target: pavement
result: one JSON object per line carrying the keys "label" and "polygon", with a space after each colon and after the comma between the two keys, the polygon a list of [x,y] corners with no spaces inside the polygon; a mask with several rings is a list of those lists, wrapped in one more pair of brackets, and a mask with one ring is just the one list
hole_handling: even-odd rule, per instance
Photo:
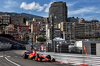
{"label": "pavement", "polygon": [[72,65],[68,65],[55,62],[39,62],[32,60],[27,59],[23,59],[22,56],[23,52],[22,54],[23,50],[22,51],[20,50],[15,51],[13,50],[14,51],[8,50],[10,51],[1,51],[0,54],[0,66],[74,66]]}

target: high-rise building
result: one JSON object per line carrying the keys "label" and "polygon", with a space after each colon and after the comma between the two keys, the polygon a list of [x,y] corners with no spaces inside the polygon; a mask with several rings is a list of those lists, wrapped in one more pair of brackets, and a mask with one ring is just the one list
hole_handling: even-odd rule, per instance
{"label": "high-rise building", "polygon": [[49,9],[49,20],[51,23],[52,19],[51,17],[53,16],[54,17],[53,20],[54,25],[56,22],[57,24],[61,22],[66,22],[67,20],[67,9],[66,2],[59,1],[57,2],[52,3]]}

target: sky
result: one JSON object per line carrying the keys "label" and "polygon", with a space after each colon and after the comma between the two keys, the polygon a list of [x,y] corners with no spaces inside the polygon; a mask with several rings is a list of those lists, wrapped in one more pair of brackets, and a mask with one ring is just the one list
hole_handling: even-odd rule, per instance
{"label": "sky", "polygon": [[100,0],[0,0],[0,12],[11,12],[22,13],[22,12],[31,14],[45,17],[48,17],[49,10],[50,4],[56,1],[61,1],[66,2],[67,7],[68,11],[68,17],[75,17],[84,18],[86,20],[92,20],[94,18],[100,21]]}

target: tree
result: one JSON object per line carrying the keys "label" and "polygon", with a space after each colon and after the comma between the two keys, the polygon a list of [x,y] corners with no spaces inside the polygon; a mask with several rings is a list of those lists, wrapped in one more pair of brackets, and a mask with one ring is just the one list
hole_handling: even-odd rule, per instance
{"label": "tree", "polygon": [[37,41],[44,42],[47,40],[43,37],[39,37],[38,39],[37,37]]}
{"label": "tree", "polygon": [[5,34],[5,29],[3,29],[1,34]]}

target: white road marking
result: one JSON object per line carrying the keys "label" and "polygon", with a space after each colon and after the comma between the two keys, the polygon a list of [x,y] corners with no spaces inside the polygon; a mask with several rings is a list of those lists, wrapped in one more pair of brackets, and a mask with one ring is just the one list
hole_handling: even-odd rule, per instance
{"label": "white road marking", "polygon": [[10,60],[6,57],[5,58],[6,60],[13,64],[17,66],[22,66]]}
{"label": "white road marking", "polygon": [[10,57],[12,56],[8,56],[6,57]]}
{"label": "white road marking", "polygon": [[4,57],[5,56],[0,56],[0,57]]}

